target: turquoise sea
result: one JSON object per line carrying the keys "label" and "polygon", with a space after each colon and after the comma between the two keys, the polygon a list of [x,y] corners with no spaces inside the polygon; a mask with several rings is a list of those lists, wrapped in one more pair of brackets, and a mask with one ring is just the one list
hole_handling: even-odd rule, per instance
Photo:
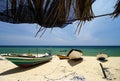
{"label": "turquoise sea", "polygon": [[75,49],[82,50],[84,54],[84,56],[97,56],[95,55],[101,52],[108,54],[110,56],[120,56],[120,46],[0,46],[0,54],[6,53],[9,54],[7,53],[14,54],[15,54],[32,53],[30,54],[34,53],[35,54],[39,53],[43,53],[41,54],[48,52],[54,55],[61,54],[67,55],[68,53],[71,49]]}

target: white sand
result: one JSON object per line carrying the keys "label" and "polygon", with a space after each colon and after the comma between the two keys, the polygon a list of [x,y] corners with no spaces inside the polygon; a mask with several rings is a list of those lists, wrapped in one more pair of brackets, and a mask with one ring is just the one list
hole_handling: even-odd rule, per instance
{"label": "white sand", "polygon": [[[120,57],[109,57],[107,62],[102,63],[103,67],[106,68],[107,79],[105,79],[100,66],[99,64],[100,62],[96,60],[96,57],[89,57],[85,56],[83,57],[83,61],[76,61],[76,62],[69,60],[60,60],[57,56],[53,56],[53,58],[50,62],[40,65],[34,66],[36,67],[26,68],[22,68],[18,67],[9,61],[7,60],[0,60],[0,81],[120,81]],[[80,80],[81,79],[83,80]]]}

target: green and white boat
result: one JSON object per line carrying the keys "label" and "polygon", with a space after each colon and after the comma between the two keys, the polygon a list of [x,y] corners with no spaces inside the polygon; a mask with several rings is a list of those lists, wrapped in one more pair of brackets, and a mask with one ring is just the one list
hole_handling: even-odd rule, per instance
{"label": "green and white boat", "polygon": [[28,67],[39,64],[43,63],[48,62],[52,59],[52,56],[50,55],[48,56],[36,57],[32,58],[26,57],[6,57],[6,59],[10,61],[16,65],[22,67]]}

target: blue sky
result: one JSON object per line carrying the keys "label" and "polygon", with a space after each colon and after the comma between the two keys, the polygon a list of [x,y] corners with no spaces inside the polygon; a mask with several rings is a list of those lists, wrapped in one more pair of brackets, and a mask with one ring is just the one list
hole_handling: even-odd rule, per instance
{"label": "blue sky", "polygon": [[[64,28],[60,29],[61,28],[54,28],[51,33],[51,29],[47,29],[47,30],[44,35],[40,38],[40,32],[36,38],[35,35],[39,28],[39,26],[35,24],[14,24],[2,22],[0,22],[0,45],[120,45],[120,15],[118,18],[114,19],[109,16],[105,16],[107,17],[103,17],[97,18],[89,22],[88,22],[84,25],[83,26],[79,35],[75,33],[75,31],[77,27],[77,21],[69,25]],[[113,10],[116,0],[109,0],[111,1],[105,0],[96,0],[96,1],[93,5],[93,10],[95,14],[96,15],[108,13],[111,13]]]}

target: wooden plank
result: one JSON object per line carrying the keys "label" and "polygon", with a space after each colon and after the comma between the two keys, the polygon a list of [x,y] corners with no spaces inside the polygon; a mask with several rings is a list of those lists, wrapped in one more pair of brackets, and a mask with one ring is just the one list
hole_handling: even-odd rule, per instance
{"label": "wooden plank", "polygon": [[106,77],[107,79],[107,77],[103,68],[102,64],[100,63],[101,68],[105,79]]}

